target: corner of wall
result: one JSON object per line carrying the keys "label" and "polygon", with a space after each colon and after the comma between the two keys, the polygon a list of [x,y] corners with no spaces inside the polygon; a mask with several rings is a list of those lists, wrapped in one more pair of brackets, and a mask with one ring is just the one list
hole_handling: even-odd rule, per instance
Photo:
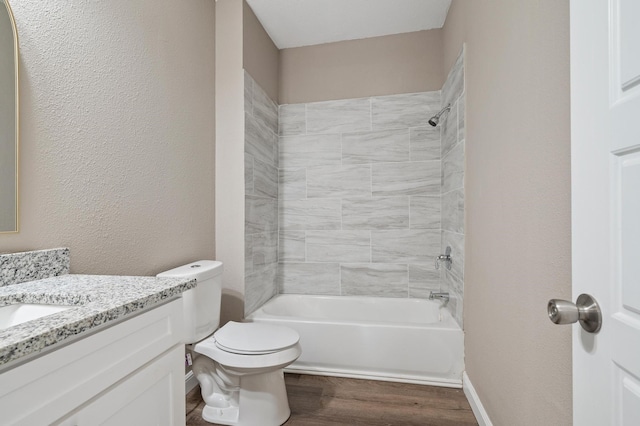
{"label": "corner of wall", "polygon": [[271,38],[249,5],[245,0],[243,0],[243,67],[274,102],[279,103],[279,72],[280,52]]}

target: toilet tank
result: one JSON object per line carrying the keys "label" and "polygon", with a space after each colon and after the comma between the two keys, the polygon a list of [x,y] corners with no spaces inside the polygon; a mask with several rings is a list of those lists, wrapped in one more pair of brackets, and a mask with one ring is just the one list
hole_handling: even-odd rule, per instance
{"label": "toilet tank", "polygon": [[220,320],[221,294],[223,265],[220,261],[201,260],[160,273],[156,277],[196,279],[197,283],[196,287],[183,293],[183,300],[185,331],[185,343],[196,343],[211,334],[218,328]]}

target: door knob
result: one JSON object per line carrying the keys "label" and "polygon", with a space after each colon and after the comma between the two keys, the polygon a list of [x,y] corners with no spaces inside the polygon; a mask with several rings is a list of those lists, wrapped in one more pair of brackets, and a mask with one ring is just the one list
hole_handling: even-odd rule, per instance
{"label": "door knob", "polygon": [[602,314],[598,304],[594,298],[587,294],[582,294],[578,296],[575,304],[569,301],[557,299],[550,299],[547,306],[549,319],[556,324],[571,324],[579,321],[584,330],[591,333],[595,333],[600,330],[602,323]]}

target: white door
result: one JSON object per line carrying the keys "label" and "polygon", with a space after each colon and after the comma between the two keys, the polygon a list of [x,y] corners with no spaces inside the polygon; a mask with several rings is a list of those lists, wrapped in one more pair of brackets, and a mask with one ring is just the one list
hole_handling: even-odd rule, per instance
{"label": "white door", "polygon": [[572,227],[573,298],[582,293],[592,294],[599,304],[604,314],[600,333],[591,334],[574,324],[573,339],[574,425],[640,425],[640,0],[571,0]]}

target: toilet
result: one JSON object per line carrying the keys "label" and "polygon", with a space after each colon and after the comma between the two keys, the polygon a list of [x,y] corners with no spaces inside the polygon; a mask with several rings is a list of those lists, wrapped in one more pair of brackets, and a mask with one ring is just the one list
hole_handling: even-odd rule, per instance
{"label": "toilet", "polygon": [[159,274],[158,277],[193,278],[197,280],[197,286],[183,294],[185,329],[185,343],[192,354],[193,372],[199,383],[205,406],[201,415],[205,421],[226,425],[253,426],[282,425],[291,416],[285,386],[283,368],[295,361],[301,354],[298,332],[287,327],[256,323],[229,322],[217,330],[220,317],[222,262],[205,260],[188,264]]}

